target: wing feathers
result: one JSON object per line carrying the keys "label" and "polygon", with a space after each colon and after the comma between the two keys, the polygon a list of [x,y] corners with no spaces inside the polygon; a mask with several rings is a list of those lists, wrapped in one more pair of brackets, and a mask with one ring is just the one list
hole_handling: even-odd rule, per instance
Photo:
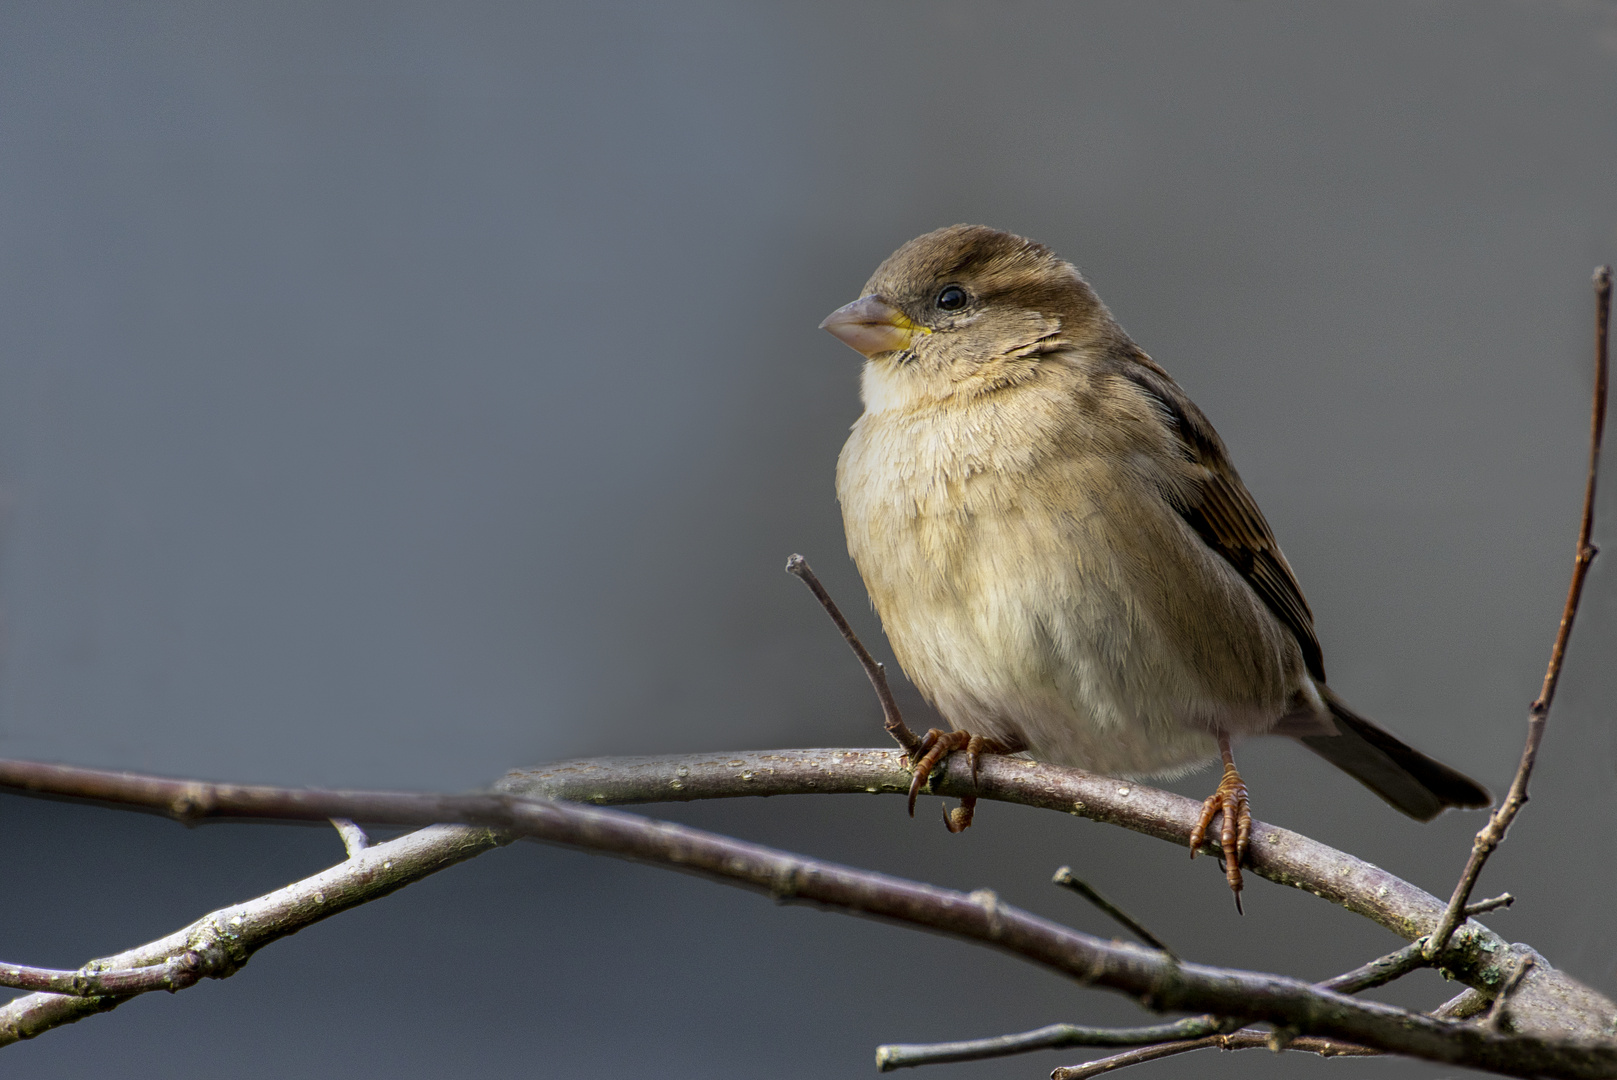
{"label": "wing feathers", "polygon": [[1231,464],[1224,446],[1207,419],[1171,378],[1142,353],[1131,358],[1117,373],[1151,398],[1175,435],[1193,474],[1190,491],[1169,494],[1177,510],[1211,548],[1227,560],[1243,577],[1277,618],[1290,629],[1301,649],[1307,669],[1316,680],[1325,681],[1320,645],[1314,632],[1311,611],[1262,513]]}

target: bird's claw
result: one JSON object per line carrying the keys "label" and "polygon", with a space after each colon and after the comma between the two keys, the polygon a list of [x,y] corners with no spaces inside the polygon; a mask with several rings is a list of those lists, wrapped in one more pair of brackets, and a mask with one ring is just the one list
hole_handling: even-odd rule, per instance
{"label": "bird's claw", "polygon": [[1232,762],[1226,762],[1222,781],[1216,791],[1204,801],[1200,817],[1190,837],[1190,851],[1193,859],[1206,840],[1213,818],[1222,816],[1218,840],[1226,878],[1233,893],[1238,912],[1242,911],[1241,896],[1243,885],[1241,866],[1248,848],[1252,823],[1246,786]]}
{"label": "bird's claw", "polygon": [[[950,753],[965,750],[973,786],[977,781],[981,756],[985,753],[1012,753],[1024,748],[963,731],[946,732],[933,728],[928,731],[917,748],[908,795],[909,814],[913,818],[918,794],[927,783],[933,771]],[[976,799],[974,795],[963,796],[959,807],[945,812],[945,823],[951,834],[963,831],[972,824]]]}
{"label": "bird's claw", "polygon": [[[909,816],[914,817],[916,801],[920,791],[927,783],[933,770],[950,754],[957,750],[969,748],[973,737],[969,733],[961,731],[944,732],[936,728],[930,728],[915,751],[916,755],[912,771],[912,780],[908,794],[908,806]],[[958,831],[951,827],[951,831]]]}

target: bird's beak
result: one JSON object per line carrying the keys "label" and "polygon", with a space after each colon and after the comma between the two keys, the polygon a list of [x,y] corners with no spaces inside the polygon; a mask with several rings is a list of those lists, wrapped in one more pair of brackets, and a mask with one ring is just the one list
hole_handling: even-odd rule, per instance
{"label": "bird's beak", "polygon": [[870,294],[838,309],[825,318],[820,326],[869,359],[884,353],[907,350],[917,335],[931,333],[929,329],[914,323],[901,312],[875,294]]}

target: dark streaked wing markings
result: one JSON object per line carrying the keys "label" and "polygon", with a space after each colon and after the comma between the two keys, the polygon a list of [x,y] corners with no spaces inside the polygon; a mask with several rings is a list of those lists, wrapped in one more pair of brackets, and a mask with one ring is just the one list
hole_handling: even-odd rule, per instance
{"label": "dark streaked wing markings", "polygon": [[1318,681],[1325,682],[1321,650],[1312,623],[1312,615],[1303,594],[1260,509],[1229,462],[1226,450],[1207,418],[1161,368],[1140,353],[1124,363],[1117,373],[1151,397],[1174,430],[1187,460],[1198,466],[1195,491],[1189,498],[1174,498],[1175,508],[1200,537],[1240,573],[1271,611],[1291,630],[1301,649],[1308,672]]}

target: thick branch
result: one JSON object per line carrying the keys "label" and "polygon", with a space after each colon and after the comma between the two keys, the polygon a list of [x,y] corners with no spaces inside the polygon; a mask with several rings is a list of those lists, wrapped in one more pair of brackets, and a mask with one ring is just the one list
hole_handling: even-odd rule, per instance
{"label": "thick branch", "polygon": [[[666,758],[604,758],[563,762],[512,772],[497,785],[503,791],[603,804],[623,804],[785,794],[877,793],[904,794],[911,779],[906,756],[894,750],[836,750],[751,752]],[[1141,832],[1183,847],[1199,815],[1201,803],[1161,790],[1053,765],[989,754],[982,759],[977,783],[973,786],[965,762],[950,758],[933,775],[932,792],[949,798],[975,793],[980,797],[1061,811]],[[1255,821],[1247,865],[1254,873],[1278,883],[1307,891],[1375,921],[1410,942],[1430,933],[1445,908],[1439,899],[1377,866],[1291,831]],[[1551,966],[1534,952],[1535,964],[1516,997],[1516,1023],[1545,1034],[1603,1033],[1617,1012],[1617,1005]],[[1519,958],[1533,950],[1509,943],[1472,919],[1455,936],[1437,964],[1449,976],[1491,995]]]}
{"label": "thick branch", "polygon": [[[383,792],[320,792],[198,783],[10,762],[0,767],[0,782],[40,791],[49,777],[76,777],[76,790],[59,792],[179,811],[189,818],[267,816],[313,821],[334,817],[399,824],[439,817],[582,849],[614,854],[764,891],[782,901],[807,902],[929,929],[997,948],[1080,981],[1130,995],[1158,1010],[1235,1015],[1277,1027],[1395,1053],[1522,1076],[1605,1077],[1617,1072],[1617,1042],[1501,1033],[1359,1000],[1280,976],[1176,963],[1154,951],[1093,938],[1002,903],[988,890],[967,894],[802,857],[706,832],[606,809],[504,795],[422,796]],[[376,859],[388,845],[377,845],[327,873],[338,875],[358,863]],[[215,928],[229,942],[231,930]]]}
{"label": "thick branch", "polygon": [[[511,772],[496,785],[503,792],[609,805],[789,794],[906,793],[910,779],[907,758],[900,752],[878,749],[818,749],[691,755],[664,758],[630,757],[567,761]],[[983,756],[975,786],[964,761],[951,756],[932,774],[931,793],[949,798],[967,795],[1049,809],[1120,826],[1184,847],[1200,814],[1200,802],[1140,784],[1019,758]],[[1269,880],[1307,891],[1370,918],[1410,941],[1428,932],[1443,909],[1440,900],[1374,865],[1291,831],[1254,822],[1248,868]],[[7,763],[0,762],[0,784],[9,784]],[[1202,850],[1217,854],[1211,842]]]}
{"label": "thick branch", "polygon": [[[639,803],[756,795],[865,792],[906,793],[910,778],[907,757],[899,750],[800,750],[678,757],[577,760],[512,772],[497,787],[513,794],[598,803]],[[0,786],[54,796],[76,797],[153,810],[193,822],[211,818],[323,819],[337,817],[401,824],[447,821],[501,825],[504,804],[498,797],[326,792],[213,784],[24,762],[0,761]],[[933,789],[942,796],[969,794],[1058,810],[1116,824],[1184,846],[1199,812],[1199,803],[1170,793],[1062,767],[991,755],[982,760],[977,784],[972,786],[965,763],[951,759],[934,774]],[[1375,866],[1290,831],[1255,822],[1248,864],[1256,874],[1312,893],[1368,917],[1411,941],[1427,933],[1441,915],[1443,905],[1435,897]],[[1557,970],[1530,948],[1510,944],[1472,920],[1463,927],[1437,964],[1451,977],[1491,995],[1525,954],[1535,961],[1512,1006],[1517,1027],[1547,1036],[1604,1033],[1617,1012],[1617,1005]]]}

